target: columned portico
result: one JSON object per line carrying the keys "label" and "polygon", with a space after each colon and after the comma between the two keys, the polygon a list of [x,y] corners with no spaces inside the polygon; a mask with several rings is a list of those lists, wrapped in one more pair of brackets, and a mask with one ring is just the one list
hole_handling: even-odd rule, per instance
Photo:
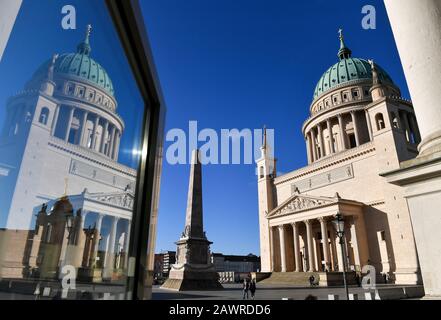
{"label": "columned portico", "polygon": [[[321,197],[314,197],[306,195],[296,194],[269,213],[268,217],[273,234],[270,238],[273,265],[271,270],[275,271],[288,272],[292,271],[297,272],[342,272],[344,259],[348,259],[348,265],[353,269],[358,270],[367,262],[368,250],[364,230],[363,205],[358,202],[342,199],[337,196],[333,198]],[[338,211],[344,214],[346,228],[345,235],[345,242],[348,255],[344,258],[341,251],[340,241],[332,223]],[[286,236],[286,232],[292,228],[293,239]],[[303,263],[301,254],[302,248],[305,261]],[[293,269],[287,270],[293,264]],[[294,243],[287,243],[288,240]]]}

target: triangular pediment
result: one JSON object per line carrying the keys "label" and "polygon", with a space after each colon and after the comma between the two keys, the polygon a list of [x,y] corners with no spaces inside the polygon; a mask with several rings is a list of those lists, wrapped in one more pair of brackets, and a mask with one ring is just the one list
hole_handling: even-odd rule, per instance
{"label": "triangular pediment", "polygon": [[98,193],[88,193],[84,194],[84,200],[90,200],[99,202],[128,209],[133,209],[134,196],[131,192],[125,191],[120,192]]}
{"label": "triangular pediment", "polygon": [[319,197],[315,196],[304,195],[298,194],[294,194],[285,201],[280,205],[271,211],[267,214],[267,218],[271,218],[277,216],[295,213],[320,207],[332,204],[336,204],[340,198]]}

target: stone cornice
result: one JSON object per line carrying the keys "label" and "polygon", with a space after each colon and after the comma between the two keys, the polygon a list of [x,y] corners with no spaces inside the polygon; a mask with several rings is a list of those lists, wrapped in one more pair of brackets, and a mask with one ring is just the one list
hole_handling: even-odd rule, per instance
{"label": "stone cornice", "polygon": [[109,159],[87,148],[80,146],[71,144],[64,141],[58,138],[51,136],[49,140],[49,145],[55,148],[92,162],[119,172],[123,174],[128,175],[136,179],[137,173],[135,169],[128,167],[117,162]]}
{"label": "stone cornice", "polygon": [[274,184],[276,185],[308,175],[336,165],[361,156],[375,151],[375,146],[373,142],[368,142],[356,148],[350,149],[330,156],[301,168],[281,176],[274,179]]}

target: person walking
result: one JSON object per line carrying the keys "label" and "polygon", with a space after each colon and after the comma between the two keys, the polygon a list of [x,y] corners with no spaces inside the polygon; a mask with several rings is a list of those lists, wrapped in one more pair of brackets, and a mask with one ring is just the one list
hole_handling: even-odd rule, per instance
{"label": "person walking", "polygon": [[255,298],[256,284],[256,283],[255,279],[252,279],[250,283],[250,287],[249,288],[251,295],[252,300],[256,299]]}
{"label": "person walking", "polygon": [[249,294],[248,294],[250,286],[250,283],[248,278],[245,278],[243,284],[243,299],[247,299],[249,298]]}

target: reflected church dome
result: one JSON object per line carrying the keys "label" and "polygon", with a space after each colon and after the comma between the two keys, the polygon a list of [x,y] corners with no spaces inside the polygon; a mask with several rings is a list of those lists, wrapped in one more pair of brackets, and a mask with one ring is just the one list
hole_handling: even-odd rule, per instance
{"label": "reflected church dome", "polygon": [[[54,74],[61,74],[69,76],[77,77],[79,81],[87,81],[88,84],[92,85],[104,90],[108,95],[114,96],[114,90],[112,81],[106,70],[97,62],[91,57],[90,34],[90,28],[89,26],[85,39],[77,47],[77,52],[73,53],[65,53],[60,55],[56,60],[54,66]],[[39,67],[32,78],[35,80],[39,80],[44,79],[47,75],[47,71],[53,60],[49,59]]]}

